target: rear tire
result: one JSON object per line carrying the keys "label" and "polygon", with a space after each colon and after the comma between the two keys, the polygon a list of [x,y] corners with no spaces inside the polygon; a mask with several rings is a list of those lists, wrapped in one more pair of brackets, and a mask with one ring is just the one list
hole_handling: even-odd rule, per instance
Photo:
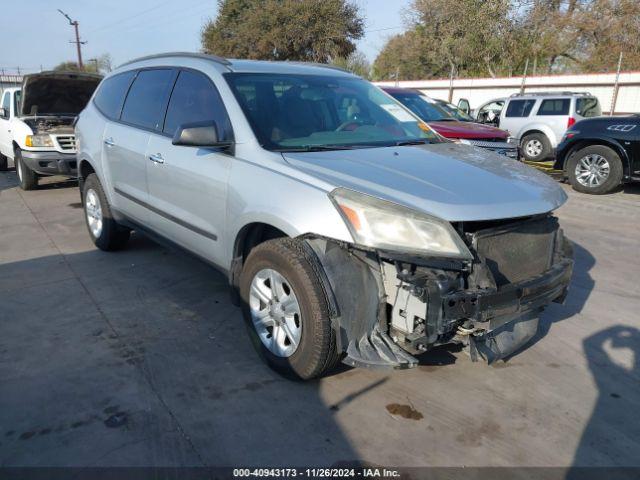
{"label": "rear tire", "polygon": [[[572,188],[578,192],[597,195],[610,193],[621,184],[623,176],[623,164],[618,154],[611,148],[601,145],[591,145],[580,150],[571,155],[567,162],[565,171]],[[594,175],[590,174],[592,164]]]}
{"label": "rear tire", "polygon": [[38,186],[38,177],[36,173],[27,166],[25,164],[22,158],[21,150],[18,148],[16,148],[14,156],[14,160],[16,172],[18,177],[19,183],[20,188],[26,191],[36,189]]}
{"label": "rear tire", "polygon": [[86,179],[84,183],[84,187],[82,196],[85,215],[85,221],[92,240],[99,249],[106,251],[112,251],[122,249],[126,244],[130,236],[130,229],[120,225],[114,220],[110,207],[105,194],[96,174],[90,174]]}
{"label": "rear tire", "polygon": [[552,151],[550,143],[546,135],[539,133],[533,133],[524,136],[521,142],[522,153],[526,161],[540,162],[545,160],[551,156]]}
{"label": "rear tire", "polygon": [[[243,315],[252,343],[259,354],[269,366],[285,376],[306,380],[324,375],[335,367],[340,357],[337,351],[335,333],[331,325],[327,301],[311,259],[298,239],[280,238],[267,241],[255,247],[248,256],[240,276],[240,290]],[[286,341],[297,334],[290,335],[291,330],[287,324],[285,312],[295,311],[297,306],[300,335],[286,346]],[[282,348],[278,352],[276,328],[286,328]],[[282,280],[281,286],[271,290],[271,283],[275,277]],[[287,350],[292,344],[297,345],[292,352]],[[276,272],[276,277],[270,276],[264,272]],[[295,301],[295,308],[291,308],[291,296]],[[283,311],[279,305],[286,306]],[[265,327],[267,321],[272,325]]]}

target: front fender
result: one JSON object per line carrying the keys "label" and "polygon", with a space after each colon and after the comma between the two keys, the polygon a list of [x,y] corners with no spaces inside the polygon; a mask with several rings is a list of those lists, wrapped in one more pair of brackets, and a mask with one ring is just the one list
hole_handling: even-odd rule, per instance
{"label": "front fender", "polygon": [[566,162],[573,153],[580,149],[590,145],[602,145],[613,149],[620,157],[623,164],[623,171],[625,176],[630,175],[631,165],[631,160],[628,155],[627,150],[616,140],[610,137],[594,136],[587,139],[581,138],[576,139],[570,143],[560,145],[558,149],[557,156],[554,165],[554,169],[560,170],[564,170]]}

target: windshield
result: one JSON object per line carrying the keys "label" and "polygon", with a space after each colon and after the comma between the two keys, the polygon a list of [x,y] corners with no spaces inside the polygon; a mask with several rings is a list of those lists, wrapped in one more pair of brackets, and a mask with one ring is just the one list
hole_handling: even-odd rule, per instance
{"label": "windshield", "polygon": [[400,145],[406,143],[428,143],[441,141],[440,137],[396,102],[370,83],[358,78],[329,76],[282,74],[226,73],[225,76],[262,146],[270,150],[280,151],[333,149]]}
{"label": "windshield", "polygon": [[443,121],[452,120],[452,116],[442,108],[420,94],[412,92],[394,92],[390,94],[424,121],[426,122],[435,121]]}
{"label": "windshield", "polygon": [[438,105],[445,110],[456,119],[460,121],[472,122],[473,118],[469,115],[454,105],[450,103],[442,101],[437,101]]}

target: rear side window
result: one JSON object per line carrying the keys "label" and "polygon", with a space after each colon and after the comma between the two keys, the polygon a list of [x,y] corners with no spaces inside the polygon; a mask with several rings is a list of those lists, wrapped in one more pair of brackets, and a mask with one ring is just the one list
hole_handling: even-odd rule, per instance
{"label": "rear side window", "polygon": [[570,107],[570,99],[546,99],[542,101],[542,102],[538,110],[538,115],[568,115]]}
{"label": "rear side window", "polygon": [[528,117],[535,103],[535,100],[513,100],[509,102],[505,115],[507,117]]}
{"label": "rear side window", "polygon": [[576,99],[576,113],[583,117],[596,117],[602,114],[600,105],[598,99],[594,97],[585,97]]}
{"label": "rear side window", "polygon": [[0,106],[1,107],[5,109],[5,114],[4,118],[9,118],[10,100],[10,92],[5,92],[4,97],[3,95],[2,103]]}
{"label": "rear side window", "polygon": [[218,128],[218,133],[224,141],[231,139],[231,125],[220,96],[213,84],[204,74],[190,71],[181,71],[172,92],[167,111],[163,132],[173,136],[180,125],[187,123],[215,121]]}
{"label": "rear side window", "polygon": [[143,70],[138,73],[132,85],[126,98],[121,117],[121,121],[140,127],[153,130],[157,129],[161,126],[164,113],[164,109],[169,91],[173,83],[174,75],[174,71],[170,69],[155,69],[151,70]]}
{"label": "rear side window", "polygon": [[109,118],[116,120],[119,118],[123,103],[127,92],[135,73],[134,71],[130,71],[110,77],[102,82],[94,99],[94,103],[103,114]]}

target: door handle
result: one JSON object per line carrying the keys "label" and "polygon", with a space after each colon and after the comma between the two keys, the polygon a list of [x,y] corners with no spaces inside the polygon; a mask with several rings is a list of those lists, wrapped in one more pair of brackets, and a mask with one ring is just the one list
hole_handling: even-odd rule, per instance
{"label": "door handle", "polygon": [[115,144],[112,137],[108,137],[110,138],[104,139],[104,144],[110,147],[114,146]]}
{"label": "door handle", "polygon": [[161,154],[160,153],[156,153],[149,156],[149,159],[153,162],[157,164],[163,164],[164,162],[164,160]]}

